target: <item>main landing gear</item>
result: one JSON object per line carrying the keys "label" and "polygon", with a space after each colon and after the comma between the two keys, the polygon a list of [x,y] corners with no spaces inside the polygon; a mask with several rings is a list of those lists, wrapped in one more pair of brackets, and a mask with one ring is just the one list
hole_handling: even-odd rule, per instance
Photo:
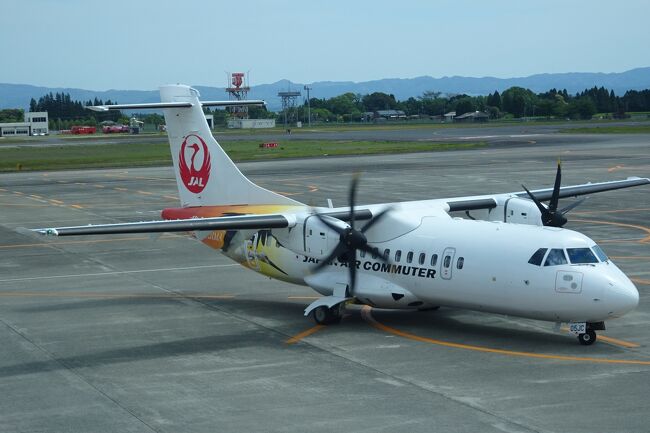
{"label": "main landing gear", "polygon": [[343,304],[338,304],[330,308],[324,305],[316,308],[312,311],[312,316],[314,320],[317,324],[323,325],[327,325],[339,323],[341,321],[344,307]]}

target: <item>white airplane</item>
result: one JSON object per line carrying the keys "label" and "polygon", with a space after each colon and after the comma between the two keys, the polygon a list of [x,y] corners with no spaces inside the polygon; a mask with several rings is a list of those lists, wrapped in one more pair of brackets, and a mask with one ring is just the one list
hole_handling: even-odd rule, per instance
{"label": "white airplane", "polygon": [[[636,308],[640,296],[635,286],[592,239],[580,233],[561,228],[567,221],[564,215],[581,201],[558,210],[558,199],[648,184],[650,179],[638,178],[560,187],[561,172],[559,163],[554,188],[488,195],[357,206],[355,202],[357,179],[352,180],[348,207],[313,208],[253,184],[237,168],[211,134],[201,108],[207,105],[233,105],[232,101],[200,102],[197,90],[179,84],[160,87],[161,103],[88,107],[95,110],[151,108],[164,111],[178,187],[182,207],[162,210],[162,220],[154,221],[38,229],[39,233],[58,236],[189,231],[199,240],[246,267],[273,278],[310,287],[323,296],[304,309],[320,325],[339,322],[345,305],[353,303],[393,309],[433,309],[443,306],[511,315],[566,324],[584,346],[595,342],[597,330],[605,330],[604,321],[619,317]],[[453,218],[449,212],[464,211],[469,218]],[[260,101],[244,101],[236,105],[264,103]]]}

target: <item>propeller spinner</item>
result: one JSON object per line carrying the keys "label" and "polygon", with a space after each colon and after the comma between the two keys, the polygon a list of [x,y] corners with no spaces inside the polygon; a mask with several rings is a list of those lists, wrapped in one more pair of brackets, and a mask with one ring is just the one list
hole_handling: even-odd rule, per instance
{"label": "propeller spinner", "polygon": [[320,221],[332,230],[339,234],[339,242],[330,254],[311,270],[317,273],[335,259],[346,263],[349,270],[348,296],[354,296],[354,291],[357,279],[357,251],[363,251],[377,256],[377,259],[387,263],[388,259],[379,254],[375,254],[378,250],[368,243],[365,232],[378,223],[392,208],[387,208],[376,214],[360,229],[356,229],[355,218],[355,209],[356,195],[359,176],[355,175],[352,180],[349,195],[349,226],[344,228],[333,223],[323,216],[319,214],[316,215]]}

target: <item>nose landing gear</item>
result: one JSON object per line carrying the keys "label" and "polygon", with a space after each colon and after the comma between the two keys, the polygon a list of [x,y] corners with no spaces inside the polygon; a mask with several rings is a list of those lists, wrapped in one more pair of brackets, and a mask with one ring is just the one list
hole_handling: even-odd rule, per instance
{"label": "nose landing gear", "polygon": [[578,334],[578,339],[580,344],[583,345],[589,345],[593,344],[596,340],[597,339],[597,335],[595,331],[591,329],[584,333]]}
{"label": "nose landing gear", "polygon": [[[576,333],[578,340],[581,345],[592,345],[596,341],[597,337],[596,330],[606,330],[604,322],[588,322],[584,324],[584,327],[579,326],[574,329],[581,329]],[[581,323],[577,325],[582,325]]]}

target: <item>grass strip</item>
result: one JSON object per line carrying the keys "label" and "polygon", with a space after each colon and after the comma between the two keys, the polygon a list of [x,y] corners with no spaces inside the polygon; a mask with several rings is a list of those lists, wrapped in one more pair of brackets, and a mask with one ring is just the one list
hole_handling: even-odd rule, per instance
{"label": "grass strip", "polygon": [[[75,146],[21,147],[8,147],[0,148],[0,172],[40,170],[49,170],[149,166],[171,165],[171,157],[168,143],[121,143],[115,144],[81,145]],[[487,146],[481,142],[446,143],[387,141],[333,141],[299,140],[280,142],[278,148],[259,148],[260,140],[226,142],[221,145],[233,160],[237,161],[348,155],[399,153],[468,149]]]}
{"label": "grass strip", "polygon": [[627,126],[604,126],[584,127],[563,129],[559,132],[565,133],[588,134],[637,134],[650,133],[650,125],[631,125]]}

